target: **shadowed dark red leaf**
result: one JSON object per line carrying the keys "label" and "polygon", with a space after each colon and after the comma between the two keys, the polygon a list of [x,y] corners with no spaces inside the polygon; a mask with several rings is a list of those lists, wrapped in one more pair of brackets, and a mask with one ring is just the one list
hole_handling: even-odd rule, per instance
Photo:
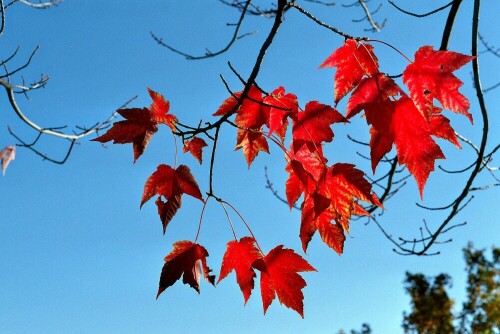
{"label": "shadowed dark red leaf", "polygon": [[188,167],[184,165],[180,165],[176,170],[167,165],[161,164],[153,174],[146,181],[140,207],[151,198],[156,195],[162,196],[168,200],[165,204],[159,197],[156,202],[160,218],[162,222],[164,233],[167,225],[173,217],[181,205],[181,198],[182,194],[187,194],[200,200],[204,201],[198,186]]}
{"label": "shadowed dark red leaf", "polygon": [[280,303],[296,311],[303,317],[303,297],[302,289],[307,285],[304,279],[297,272],[317,271],[307,261],[290,249],[284,249],[282,244],[272,250],[264,257],[253,262],[253,267],[261,272],[260,283],[261,292],[263,303],[264,315],[277,294]]}
{"label": "shadowed dark red leaf", "polygon": [[180,207],[182,203],[182,195],[174,195],[166,202],[161,201],[161,196],[159,196],[155,202],[157,206],[159,215],[162,223],[163,229],[163,234],[165,234],[168,224],[172,219],[177,212]]}
{"label": "shadowed dark red leaf", "polygon": [[195,137],[190,140],[185,142],[183,148],[183,152],[185,153],[189,151],[199,162],[201,165],[202,163],[202,149],[207,146],[206,142],[202,139],[198,137]]}
{"label": "shadowed dark red leaf", "polygon": [[207,266],[206,259],[209,255],[206,249],[201,245],[188,241],[180,241],[173,244],[174,248],[171,253],[165,257],[165,263],[162,269],[157,296],[156,299],[166,289],[172,285],[183,276],[183,283],[188,285],[200,293],[199,286],[202,273],[204,277],[210,284],[214,285],[215,277],[214,275],[210,275],[211,269]]}
{"label": "shadowed dark red leaf", "polygon": [[142,155],[148,144],[153,134],[157,132],[158,128],[158,124],[164,123],[174,131],[177,119],[174,115],[168,114],[169,108],[169,102],[164,99],[163,96],[153,91],[148,88],[148,92],[153,100],[153,102],[149,108],[138,108],[120,109],[116,111],[126,120],[115,122],[113,125],[105,134],[92,140],[104,143],[112,140],[114,144],[119,144],[132,143],[134,152],[134,163]]}
{"label": "shadowed dark red leaf", "polygon": [[244,297],[245,305],[248,300],[254,287],[254,279],[256,276],[254,269],[252,267],[252,263],[256,260],[262,257],[262,255],[255,245],[255,239],[250,237],[243,237],[238,241],[234,240],[227,243],[227,248],[223,258],[219,277],[217,284],[226,277],[234,270],[236,273],[236,278],[238,285],[239,285]]}

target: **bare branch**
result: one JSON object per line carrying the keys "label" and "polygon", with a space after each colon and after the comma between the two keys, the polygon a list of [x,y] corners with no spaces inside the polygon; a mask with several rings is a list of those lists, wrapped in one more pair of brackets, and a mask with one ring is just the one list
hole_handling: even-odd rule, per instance
{"label": "bare branch", "polygon": [[225,47],[220,50],[216,52],[207,51],[204,56],[194,56],[181,51],[165,43],[162,38],[157,37],[152,31],[150,33],[154,40],[160,45],[167,48],[171,51],[175,53],[179,54],[183,56],[189,60],[196,60],[209,58],[217,56],[229,50],[234,43],[239,39],[243,37],[248,35],[248,33],[241,36],[238,35],[242,24],[245,17],[247,13],[248,8],[251,3],[251,0],[247,0],[244,5],[242,9],[240,17],[237,24],[236,23],[233,35],[231,39]]}
{"label": "bare branch", "polygon": [[55,6],[61,3],[64,0],[53,0],[44,2],[40,2],[36,3],[26,0],[16,0],[19,2],[29,6],[33,8],[40,9],[47,9],[53,6]]}
{"label": "bare branch", "polygon": [[422,14],[418,14],[408,11],[407,11],[396,5],[393,1],[389,0],[387,1],[398,10],[408,15],[420,18],[432,15],[436,13],[445,9],[450,6],[454,3],[454,0],[443,6],[426,13]]}

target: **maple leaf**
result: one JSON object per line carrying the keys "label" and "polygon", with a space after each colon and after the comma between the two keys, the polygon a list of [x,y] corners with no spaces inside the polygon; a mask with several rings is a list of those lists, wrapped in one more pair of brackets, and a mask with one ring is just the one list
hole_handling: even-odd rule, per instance
{"label": "maple leaf", "polygon": [[236,280],[243,294],[245,305],[248,300],[254,287],[254,279],[256,276],[255,272],[252,267],[252,263],[256,260],[262,257],[261,253],[255,246],[255,239],[250,237],[243,237],[239,241],[233,240],[227,243],[227,248],[223,258],[219,277],[217,284],[226,277],[234,270],[236,273]]}
{"label": "maple leaf", "polygon": [[261,132],[257,131],[250,130],[238,129],[237,136],[237,144],[235,150],[243,149],[243,153],[249,167],[256,157],[260,151],[264,152],[269,153],[269,147],[266,139]]}
{"label": "maple leaf", "polygon": [[296,119],[293,120],[293,125],[292,130],[293,140],[300,140],[309,141],[318,144],[324,142],[332,142],[334,134],[331,128],[331,124],[348,121],[338,111],[328,105],[322,104],[317,101],[311,101],[307,103],[303,112],[298,112]]}
{"label": "maple leaf", "polygon": [[162,223],[163,229],[163,234],[165,234],[168,224],[176,214],[182,203],[182,195],[174,195],[166,202],[162,202],[161,196],[159,196],[155,202],[157,206],[160,219]]}
{"label": "maple leaf", "polygon": [[4,175],[7,168],[11,161],[15,159],[16,150],[16,146],[6,146],[5,148],[0,151],[0,158],[3,176]]}
{"label": "maple leaf", "polygon": [[423,198],[423,190],[430,172],[434,170],[434,163],[436,159],[445,159],[444,155],[439,147],[431,137],[432,133],[429,123],[424,119],[412,100],[407,97],[404,97],[395,102],[394,114],[392,118],[392,122],[394,131],[394,136],[399,164],[405,164],[408,169],[416,180],[420,193]]}
{"label": "maple leaf", "polygon": [[[254,85],[251,86],[246,96],[236,110],[237,116],[236,114],[235,122],[239,127],[247,129],[260,129],[260,127],[266,123],[268,116],[264,107],[262,92]],[[237,92],[225,100],[213,115],[214,116],[223,116],[233,111],[238,104],[242,94],[242,92]]]}
{"label": "maple leaf", "polygon": [[459,148],[462,148],[459,142],[456,134],[452,127],[451,127],[449,119],[444,116],[437,113],[434,113],[431,118],[430,129],[431,127],[431,134],[435,136],[449,141]]}
{"label": "maple leaf", "polygon": [[183,283],[188,285],[200,293],[199,285],[200,283],[201,274],[203,274],[205,279],[211,284],[214,285],[215,277],[214,275],[210,275],[211,269],[207,266],[206,259],[209,255],[206,249],[201,245],[188,241],[179,241],[173,244],[174,248],[165,258],[165,263],[162,269],[159,283],[159,287],[156,299],[166,289],[172,285],[183,276]]}
{"label": "maple leaf", "polygon": [[235,123],[240,127],[247,129],[260,129],[266,122],[268,117],[266,114],[266,109],[264,108],[263,101],[262,93],[254,84],[250,88],[246,98],[244,99],[239,108],[235,119]]}
{"label": "maple leaf", "polygon": [[362,79],[352,93],[348,101],[346,111],[346,117],[351,118],[362,110],[368,105],[375,103],[381,103],[389,99],[389,97],[393,97],[399,94],[403,94],[401,88],[390,78],[380,73],[374,74],[374,76]]}
{"label": "maple leaf", "polygon": [[264,311],[264,315],[277,294],[280,303],[296,311],[304,318],[303,311],[303,297],[302,289],[307,285],[304,279],[297,272],[317,271],[307,261],[290,249],[284,249],[283,245],[279,245],[269,252],[265,257],[258,259],[253,263],[253,267],[261,272],[260,277],[260,285]]}
{"label": "maple leaf", "polygon": [[232,95],[226,99],[222,103],[217,110],[213,115],[214,116],[223,116],[227,114],[233,110],[236,106],[238,104],[238,100],[240,97],[242,92],[237,92]]}
{"label": "maple leaf", "polygon": [[164,124],[170,127],[173,131],[178,120],[174,115],[168,114],[169,108],[169,102],[165,100],[163,96],[153,91],[148,88],[148,91],[153,101],[149,108],[136,108],[120,109],[116,111],[126,120],[115,122],[113,125],[104,135],[91,140],[103,143],[111,141],[115,144],[133,143],[134,163],[142,155],[148,144],[153,134],[157,132],[159,124]]}
{"label": "maple leaf", "polygon": [[318,146],[318,149],[314,150],[315,148],[313,144],[313,152],[306,142],[300,141],[294,141],[290,150],[286,153],[286,157],[289,163],[286,167],[286,171],[290,173],[289,178],[286,183],[286,194],[289,205],[291,209],[303,192],[311,193],[315,190],[317,183],[323,176],[326,170],[326,160],[322,153],[321,146]]}
{"label": "maple leaf", "polygon": [[263,103],[266,104],[268,117],[268,124],[269,131],[268,135],[270,136],[275,132],[280,137],[282,142],[284,141],[288,124],[288,117],[295,118],[298,111],[298,101],[296,95],[289,93],[285,94],[285,90],[283,87],[279,87],[263,99]]}
{"label": "maple leaf", "polygon": [[[349,232],[349,221],[353,215],[370,215],[357,201],[363,201],[376,206],[383,207],[375,194],[372,191],[372,186],[364,177],[364,173],[351,164],[341,163],[337,163],[327,169],[324,180],[318,183],[317,190],[314,194],[306,194],[302,208],[301,226],[299,235],[302,242],[303,251],[306,251],[308,244],[317,230],[318,230],[323,241],[330,247],[335,250],[338,254],[342,254],[344,239],[345,241],[344,231]],[[335,225],[330,222],[335,220]]]}
{"label": "maple leaf", "polygon": [[312,196],[307,196],[302,205],[302,213],[300,231],[299,236],[301,240],[303,250],[306,252],[309,243],[317,230],[319,232],[320,236],[324,243],[340,255],[343,251],[344,243],[346,238],[342,226],[337,223],[333,224],[334,218],[334,211],[329,208],[316,216],[316,212],[314,200]]}
{"label": "maple leaf", "polygon": [[441,137],[460,147],[457,138],[446,117],[439,114],[440,109],[435,107],[429,123],[422,115],[408,96],[404,95],[398,101],[387,100],[376,103],[366,103],[362,106],[365,110],[367,124],[373,125],[370,130],[371,138],[370,142],[372,167],[373,172],[381,158],[392,149],[392,145],[395,143],[399,165],[405,164],[416,180],[422,198],[423,190],[429,175],[434,169],[434,163],[436,159],[444,159],[443,153],[431,136]]}
{"label": "maple leaf", "polygon": [[378,61],[373,52],[373,46],[349,39],[347,39],[343,46],[337,49],[329,56],[325,60],[319,67],[322,68],[337,67],[334,79],[334,100],[336,104],[355,87],[364,76],[371,76],[378,73]]}
{"label": "maple leaf", "polygon": [[[176,170],[167,165],[160,164],[157,169],[147,180],[145,184],[140,207],[156,194],[160,196],[157,200],[158,211],[163,227],[163,231],[165,234],[166,227],[177,211],[180,207],[182,194],[187,194],[202,201],[204,201],[196,181],[192,175],[189,168],[184,165],[180,165]],[[167,199],[166,203],[161,200],[161,195]]]}
{"label": "maple leaf", "polygon": [[207,146],[206,142],[202,139],[198,137],[193,137],[192,139],[185,142],[184,141],[183,152],[185,153],[189,151],[199,162],[201,165],[202,163],[202,149]]}
{"label": "maple leaf", "polygon": [[325,185],[320,189],[322,194],[331,200],[331,205],[335,211],[336,216],[335,220],[340,224],[345,231],[349,232],[348,220],[354,215],[370,215],[357,201],[360,200],[370,204],[383,207],[375,193],[372,192],[372,185],[364,178],[365,174],[360,170],[355,168],[354,164],[340,163],[336,163],[328,169],[325,179]]}
{"label": "maple leaf", "polygon": [[168,114],[170,107],[169,101],[165,100],[165,98],[160,94],[152,90],[148,86],[148,92],[153,101],[149,108],[151,115],[151,119],[159,124],[162,123],[170,127],[173,132],[175,129],[175,124],[178,122],[177,117],[171,114]]}
{"label": "maple leaf", "polygon": [[409,87],[410,95],[421,114],[429,121],[433,110],[433,99],[437,99],[445,109],[467,116],[472,123],[472,116],[468,111],[470,104],[466,97],[457,91],[464,83],[451,73],[458,69],[476,57],[449,51],[436,51],[430,46],[422,46],[415,54],[415,61],[407,66],[403,73],[403,82]]}

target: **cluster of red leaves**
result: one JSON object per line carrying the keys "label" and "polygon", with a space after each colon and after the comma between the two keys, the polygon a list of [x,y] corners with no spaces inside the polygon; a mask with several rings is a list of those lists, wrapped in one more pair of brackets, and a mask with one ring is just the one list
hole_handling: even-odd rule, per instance
{"label": "cluster of red leaves", "polygon": [[[335,136],[331,126],[336,123],[344,123],[348,120],[334,108],[316,101],[307,102],[303,111],[299,106],[297,96],[291,93],[286,93],[284,88],[280,87],[264,97],[261,91],[253,84],[241,103],[242,92],[237,93],[225,100],[214,115],[221,116],[231,113],[236,113],[235,123],[238,127],[236,150],[242,148],[249,167],[260,150],[269,153],[269,146],[267,140],[271,140],[283,149],[287,163],[286,170],[290,175],[286,183],[286,195],[291,208],[303,195],[300,235],[304,252],[314,233],[318,231],[323,241],[338,253],[342,253],[345,237],[344,233],[349,231],[349,219],[354,215],[369,215],[357,201],[364,201],[370,204],[381,206],[377,197],[371,190],[371,186],[362,172],[350,164],[339,163],[329,166],[322,150],[324,144],[332,141]],[[287,131],[291,124],[291,149],[285,149],[284,143]]]}
{"label": "cluster of red leaves", "polygon": [[[264,256],[256,246],[255,238],[243,237],[239,241],[235,240],[228,242],[226,251],[223,258],[218,283],[229,275],[234,270],[236,274],[236,280],[243,294],[245,305],[248,300],[254,287],[254,280],[256,276],[255,270],[260,271],[260,288],[265,313],[277,294],[280,303],[298,312],[303,318],[303,294],[301,290],[306,286],[306,282],[297,272],[317,271],[306,261],[291,249],[286,249],[281,245],[276,247]],[[214,285],[215,279],[206,263],[207,251],[203,246],[189,241],[175,242],[173,251],[165,257],[165,262],[160,279],[157,297],[167,288],[172,285],[183,276],[183,283],[189,285],[198,292],[202,272],[204,277],[210,284]]]}
{"label": "cluster of red leaves", "polygon": [[[315,101],[308,101],[303,109],[299,105],[297,96],[280,87],[268,94],[255,85],[226,99],[213,115],[227,118],[235,115],[234,123],[237,127],[236,150],[241,149],[249,167],[260,152],[269,153],[269,139],[284,151],[288,178],[286,182],[286,198],[291,208],[302,198],[301,207],[302,214],[299,235],[304,253],[317,230],[324,243],[340,255],[343,251],[345,234],[349,232],[349,222],[352,216],[370,215],[360,203],[383,207],[363,173],[348,162],[329,164],[323,152],[323,146],[333,141],[334,135],[332,126],[337,123],[347,123],[350,118],[363,111],[370,129],[370,151],[373,173],[382,158],[395,146],[399,164],[404,164],[415,178],[421,194],[436,159],[443,159],[444,155],[432,137],[443,138],[460,147],[449,120],[441,114],[441,108],[433,104],[438,100],[443,108],[465,115],[472,121],[467,99],[457,91],[463,83],[451,73],[468,62],[474,57],[446,51],[436,51],[426,45],[415,53],[415,60],[403,71],[403,83],[409,88],[409,96],[389,77],[380,72],[377,58],[373,51],[373,46],[348,39],[343,46],[333,52],[319,67],[337,67],[334,79],[334,107]],[[309,263],[292,250],[277,246],[265,256],[252,236],[228,242],[222,262],[218,283],[234,271],[246,304],[253,290],[256,270],[260,272],[260,289],[265,313],[276,296],[281,303],[297,312],[303,317],[303,289],[307,284],[298,272],[316,271]],[[159,124],[167,125],[172,131],[176,131],[177,118],[169,112],[169,103],[161,95],[148,89],[153,102],[149,108],[119,109],[118,113],[126,119],[116,123],[103,135],[93,140],[101,142],[133,143],[134,162],[141,156]],[[186,194],[205,202],[197,183],[187,166],[172,167],[162,164],[146,181],[140,207],[157,194],[156,203],[164,231],[182,204],[182,195]],[[166,256],[160,279],[157,297],[167,288],[183,277],[183,282],[199,292],[201,276],[215,286],[215,278],[207,264],[208,251],[194,241],[175,242],[173,251]],[[183,151],[190,153],[202,164],[202,148],[208,145],[202,138],[193,137],[184,141]],[[345,117],[336,110],[337,103],[350,93]],[[6,165],[11,159],[8,153],[2,158]],[[285,147],[285,138],[291,138],[289,149]],[[286,133],[291,126],[291,135]]]}
{"label": "cluster of red leaves", "polygon": [[370,133],[371,162],[373,171],[386,153],[390,152],[395,144],[399,164],[404,164],[416,180],[421,197],[430,172],[434,170],[435,159],[444,159],[444,155],[432,136],[445,139],[460,147],[456,135],[447,118],[441,114],[441,108],[434,104],[434,100],[438,100],[443,108],[465,115],[472,121],[472,117],[468,111],[470,102],[457,90],[463,83],[451,73],[475,58],[454,52],[433,50],[430,46],[421,47],[415,54],[415,59],[403,72],[403,83],[408,87],[409,96],[390,78],[380,72],[377,59],[373,52],[373,46],[348,40],[343,46],[331,54],[320,67],[338,67],[334,77],[335,85],[335,103],[352,91],[348,101],[346,117],[350,118],[364,109],[367,123],[371,126]]}

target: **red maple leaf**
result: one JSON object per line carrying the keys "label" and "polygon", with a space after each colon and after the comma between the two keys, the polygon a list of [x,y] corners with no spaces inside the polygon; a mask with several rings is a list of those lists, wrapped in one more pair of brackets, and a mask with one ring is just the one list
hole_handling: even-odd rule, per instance
{"label": "red maple leaf", "polygon": [[222,103],[217,110],[213,115],[214,116],[223,116],[231,112],[235,108],[238,103],[238,99],[240,98],[242,92],[237,92],[232,95],[226,99]]}
{"label": "red maple leaf", "polygon": [[260,129],[266,122],[268,117],[266,113],[266,108],[264,108],[262,93],[255,85],[252,85],[247,94],[241,103],[239,102],[243,92],[238,92],[227,98],[213,115],[214,116],[223,116],[233,111],[239,103],[240,104],[236,111],[237,114],[235,119],[235,123],[242,128],[249,129]]}
{"label": "red maple leaf", "polygon": [[286,153],[286,157],[289,162],[285,170],[290,173],[289,178],[286,183],[286,195],[290,209],[300,197],[303,192],[311,193],[315,191],[317,183],[323,176],[326,171],[326,164],[327,160],[324,157],[320,146],[311,145],[311,148],[306,142],[298,140],[293,142],[290,150]]}
{"label": "red maple leaf", "polygon": [[201,165],[202,163],[202,149],[207,146],[206,142],[202,139],[198,137],[193,137],[192,139],[184,142],[183,151],[185,153],[189,151],[199,162]]}
{"label": "red maple leaf", "polygon": [[348,39],[343,46],[334,51],[331,55],[327,57],[323,63],[319,67],[321,68],[338,67],[334,77],[334,100],[336,104],[355,87],[364,76],[371,76],[378,73],[378,61],[373,52],[373,46]]}
{"label": "red maple leaf", "polygon": [[266,108],[264,108],[263,101],[262,92],[254,85],[252,85],[246,97],[241,104],[239,108],[235,119],[235,123],[240,127],[247,129],[260,129],[266,122],[268,117],[266,114]]}
{"label": "red maple leaf", "polygon": [[431,136],[441,137],[459,146],[458,141],[448,119],[439,114],[439,108],[434,107],[434,112],[430,117],[430,123],[423,117],[414,104],[412,99],[405,95],[396,101],[388,100],[377,103],[365,103],[363,107],[365,111],[367,123],[373,126],[370,130],[371,136],[370,144],[371,150],[372,169],[375,171],[376,166],[383,156],[391,150],[395,143],[399,165],[404,163],[416,180],[422,198],[426,181],[429,175],[434,169],[434,163],[436,159],[445,159],[442,151]]}
{"label": "red maple leaf", "polygon": [[462,148],[459,142],[456,134],[454,130],[450,124],[450,120],[437,112],[432,114],[430,126],[431,130],[431,134],[435,136],[449,141],[459,148]]}
{"label": "red maple leaf", "polygon": [[176,170],[167,165],[160,164],[157,169],[147,180],[145,184],[141,202],[141,206],[155,195],[162,196],[168,200],[165,204],[159,197],[156,202],[161,221],[162,220],[164,234],[166,227],[181,205],[181,195],[187,194],[200,200],[204,201],[197,183],[187,166],[181,164]]}
{"label": "red maple leaf", "polygon": [[434,163],[436,159],[443,159],[445,158],[440,148],[431,137],[432,133],[429,123],[424,119],[412,100],[407,97],[404,97],[395,102],[394,114],[392,120],[394,136],[399,164],[405,164],[412,175],[413,175],[417,182],[421,197],[423,196],[423,190],[430,172],[434,170]]}
{"label": "red maple leaf", "polygon": [[159,124],[165,124],[174,130],[177,119],[174,115],[168,114],[169,108],[169,102],[165,100],[163,96],[153,91],[148,88],[148,91],[153,101],[149,108],[136,108],[120,109],[116,112],[121,115],[125,120],[114,123],[112,127],[103,135],[92,140],[104,143],[112,140],[114,144],[119,144],[132,143],[134,152],[134,163],[142,155],[148,144],[153,134],[157,132]]}
{"label": "red maple leaf", "polygon": [[415,54],[415,61],[407,66],[403,73],[403,82],[409,87],[410,95],[417,108],[429,122],[433,111],[433,99],[437,99],[444,108],[467,116],[472,123],[472,116],[468,111],[470,104],[466,97],[457,91],[463,84],[452,72],[458,69],[476,57],[449,51],[436,51],[430,46],[422,46]]}
{"label": "red maple leaf", "polygon": [[159,283],[159,287],[156,299],[166,289],[172,285],[183,276],[183,283],[188,285],[200,293],[199,287],[201,275],[211,284],[214,285],[215,277],[214,275],[210,275],[211,269],[207,266],[206,259],[209,255],[206,249],[201,245],[188,241],[180,241],[173,244],[174,248],[171,253],[165,257],[165,263],[162,269]]}
{"label": "red maple leaf", "polygon": [[254,279],[256,276],[254,269],[252,267],[252,263],[256,260],[262,257],[262,255],[259,250],[255,247],[255,239],[250,237],[243,237],[239,241],[233,240],[227,243],[227,248],[223,258],[219,277],[217,284],[226,277],[234,270],[236,273],[236,278],[238,285],[239,285],[244,297],[245,305],[248,300],[254,287]]}
{"label": "red maple leaf", "polygon": [[338,111],[328,105],[322,104],[317,101],[311,101],[307,103],[303,112],[298,112],[296,119],[293,120],[293,126],[292,130],[293,140],[298,140],[309,141],[318,144],[325,142],[332,142],[334,134],[331,128],[331,124],[347,121]]}
{"label": "red maple leaf", "polygon": [[163,234],[165,234],[168,224],[176,214],[182,203],[182,195],[175,195],[171,197],[167,202],[163,202],[160,195],[155,202],[157,206],[158,210],[158,214],[162,223],[163,229]]}
{"label": "red maple leaf", "polygon": [[[327,169],[324,179],[318,182],[316,192],[312,194],[306,194],[302,208],[302,213],[300,233],[300,238],[302,242],[303,250],[307,251],[307,246],[316,231],[319,230],[322,240],[330,247],[340,254],[342,253],[344,238],[344,231],[349,232],[349,221],[353,215],[370,215],[357,201],[363,201],[373,205],[382,206],[376,195],[372,191],[372,186],[364,177],[364,173],[356,168],[351,164],[341,163],[337,163]],[[333,220],[335,224],[331,223]]]}
{"label": "red maple leaf", "polygon": [[8,146],[6,147],[0,151],[0,157],[2,172],[4,176],[7,168],[11,161],[15,159],[16,150],[16,146]]}
{"label": "red maple leaf", "polygon": [[284,249],[282,244],[272,250],[264,257],[255,261],[252,266],[261,272],[260,281],[261,294],[263,302],[264,315],[277,294],[281,304],[298,312],[303,317],[303,297],[302,289],[307,285],[304,279],[297,272],[317,271],[307,261],[290,249]]}
{"label": "red maple leaf", "polygon": [[302,206],[301,224],[299,236],[301,240],[303,250],[306,252],[309,243],[317,230],[319,232],[320,236],[324,243],[340,255],[343,253],[344,242],[346,238],[341,225],[335,222],[334,217],[334,211],[329,207],[318,215],[316,215],[315,201],[313,196],[306,196]]}
{"label": "red maple leaf", "polygon": [[285,94],[285,89],[280,86],[262,100],[268,109],[267,113],[269,118],[268,123],[269,131],[268,135],[270,136],[276,132],[283,142],[285,137],[288,124],[288,118],[295,118],[298,111],[298,103],[297,96],[291,93]]}
{"label": "red maple leaf", "polygon": [[264,152],[269,153],[269,147],[266,139],[260,131],[246,130],[242,129],[238,129],[237,136],[237,142],[235,150],[243,149],[243,153],[249,167],[256,157],[260,151]]}
{"label": "red maple leaf", "polygon": [[378,73],[371,77],[363,78],[356,87],[352,93],[349,99],[346,110],[346,117],[351,118],[365,108],[367,105],[375,103],[382,103],[392,97],[403,94],[401,88],[390,78],[380,73]]}

